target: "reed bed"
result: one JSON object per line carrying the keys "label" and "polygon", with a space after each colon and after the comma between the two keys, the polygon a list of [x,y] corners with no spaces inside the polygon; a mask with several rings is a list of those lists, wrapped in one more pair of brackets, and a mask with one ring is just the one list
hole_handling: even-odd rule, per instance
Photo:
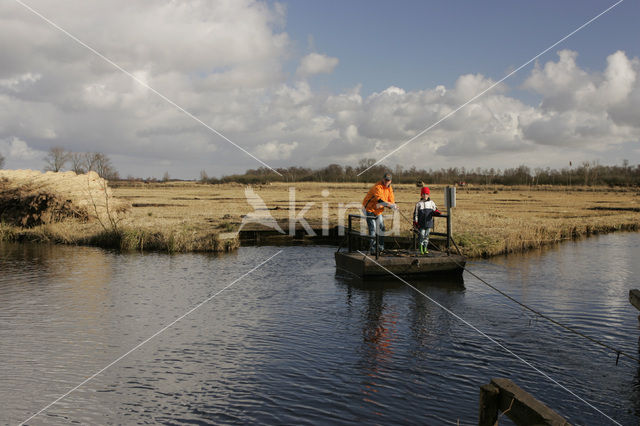
{"label": "reed bed", "polygon": [[187,228],[154,230],[150,228],[138,228],[127,226],[116,229],[104,229],[91,223],[83,223],[70,220],[66,222],[42,225],[30,228],[22,228],[5,224],[0,224],[0,241],[27,242],[79,245],[88,245],[121,250],[160,251],[171,253],[182,252],[227,252],[236,249],[239,245],[238,238],[220,238],[220,233],[199,233]]}
{"label": "reed bed", "polygon": [[[0,239],[39,241],[73,244],[89,244],[131,250],[158,250],[170,252],[231,250],[238,246],[237,239],[228,238],[228,234],[238,230],[246,215],[255,211],[245,196],[253,193],[263,201],[270,215],[285,226],[291,215],[297,215],[306,205],[310,206],[303,216],[313,228],[323,224],[323,212],[328,212],[328,226],[345,225],[347,213],[359,213],[359,206],[372,183],[278,183],[249,187],[239,184],[203,184],[192,182],[144,183],[118,182],[109,184],[115,198],[127,202],[132,207],[119,220],[116,233],[113,229],[102,229],[98,224],[71,219],[27,229],[0,223]],[[640,192],[637,188],[613,189],[602,187],[529,187],[474,186],[457,189],[457,207],[452,211],[453,233],[454,239],[464,254],[470,257],[485,257],[531,250],[595,234],[619,231],[638,231],[640,221]],[[419,188],[413,185],[394,185],[396,200],[405,217],[409,217],[419,197]],[[431,186],[431,197],[444,212],[444,186]],[[396,216],[397,228],[404,234],[409,234],[411,225],[401,216]],[[436,230],[444,232],[445,219],[436,220]],[[291,199],[295,199],[295,212],[290,211]],[[394,227],[390,220],[387,227]]]}
{"label": "reed bed", "polygon": [[[485,257],[525,251],[597,234],[619,231],[638,231],[640,221],[640,190],[598,187],[550,187],[472,186],[457,189],[457,207],[452,211],[454,239],[464,254],[470,257]],[[272,217],[285,225],[291,216],[290,201],[295,200],[295,216],[309,203],[313,203],[303,216],[313,228],[322,225],[323,210],[328,212],[329,227],[346,223],[346,213],[359,213],[359,206],[371,183],[278,183],[249,187],[239,184],[224,184],[216,185],[176,182],[164,184],[119,185],[114,190],[115,196],[128,200],[133,206],[128,222],[135,223],[145,222],[153,229],[188,224],[197,229],[232,231],[239,228],[245,215],[253,211],[244,194],[248,188],[263,200]],[[397,202],[405,217],[409,217],[419,197],[419,188],[413,185],[394,185]],[[444,186],[432,186],[432,198],[444,212]],[[411,225],[401,216],[397,216],[400,232],[409,235]],[[436,230],[444,232],[445,220],[436,220]],[[394,223],[387,223],[389,229]]]}

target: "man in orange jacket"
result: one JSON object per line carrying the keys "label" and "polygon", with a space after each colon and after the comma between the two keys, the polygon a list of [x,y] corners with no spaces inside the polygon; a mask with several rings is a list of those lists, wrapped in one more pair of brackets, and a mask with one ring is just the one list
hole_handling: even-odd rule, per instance
{"label": "man in orange jacket", "polygon": [[376,231],[380,236],[380,241],[379,251],[384,251],[384,234],[385,228],[382,213],[385,207],[393,209],[397,209],[394,196],[393,189],[391,185],[392,178],[391,173],[385,173],[382,180],[374,185],[368,192],[363,201],[363,212],[366,217],[369,233],[371,237],[370,253],[375,254],[376,248],[375,241]]}

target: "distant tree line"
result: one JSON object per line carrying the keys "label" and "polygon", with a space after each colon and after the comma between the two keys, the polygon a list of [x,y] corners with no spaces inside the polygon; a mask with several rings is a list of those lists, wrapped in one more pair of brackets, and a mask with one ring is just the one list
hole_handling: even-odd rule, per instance
{"label": "distant tree line", "polygon": [[205,171],[201,172],[199,181],[206,183],[219,183],[236,182],[246,184],[260,184],[272,182],[372,182],[380,179],[386,171],[392,171],[394,183],[458,184],[509,185],[577,185],[640,186],[640,165],[630,166],[626,159],[621,165],[609,166],[600,165],[597,161],[585,162],[578,166],[572,166],[561,169],[541,168],[531,168],[523,165],[507,169],[481,168],[469,169],[456,167],[424,170],[413,167],[406,169],[399,165],[392,168],[382,165],[371,166],[376,163],[374,159],[362,159],[357,166],[344,166],[333,164],[317,169],[298,167],[280,168],[276,169],[282,176],[265,167],[247,170],[244,174],[227,175],[220,178],[209,177]]}
{"label": "distant tree line", "polygon": [[65,150],[63,147],[55,146],[50,149],[44,159],[46,164],[45,171],[49,171],[58,172],[66,170],[71,170],[78,174],[83,174],[93,170],[101,177],[108,180],[119,180],[119,175],[108,156],[102,153],[96,152],[74,152]]}

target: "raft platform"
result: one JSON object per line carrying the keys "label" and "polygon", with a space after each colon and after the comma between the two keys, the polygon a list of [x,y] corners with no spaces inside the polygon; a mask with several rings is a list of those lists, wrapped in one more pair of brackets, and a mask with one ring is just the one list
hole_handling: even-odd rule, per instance
{"label": "raft platform", "polygon": [[[352,214],[348,215],[347,241],[347,251],[342,251],[340,246],[335,254],[336,267],[338,271],[361,277],[374,277],[394,274],[401,276],[462,276],[467,259],[460,252],[456,246],[457,254],[452,252],[450,243],[455,243],[451,237],[451,204],[447,203],[447,215],[437,216],[447,219],[446,233],[431,232],[431,236],[445,237],[445,246],[437,250],[431,250],[426,254],[422,254],[418,251],[414,232],[413,241],[410,249],[385,250],[379,253],[377,249],[384,238],[384,245],[388,247],[391,242],[388,237],[376,234],[374,238],[354,230],[353,220],[365,220],[365,216]],[[374,239],[376,252],[372,255],[364,248],[369,246]]]}
{"label": "raft platform", "polygon": [[463,256],[439,251],[431,251],[426,255],[421,254],[416,250],[393,250],[381,252],[377,257],[366,252],[335,252],[336,269],[362,277],[369,277],[395,274],[399,276],[424,276],[461,275],[467,260]]}

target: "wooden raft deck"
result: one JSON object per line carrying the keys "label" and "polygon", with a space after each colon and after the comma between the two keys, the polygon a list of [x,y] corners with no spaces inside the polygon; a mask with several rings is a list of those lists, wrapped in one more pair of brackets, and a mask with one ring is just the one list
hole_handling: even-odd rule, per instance
{"label": "wooden raft deck", "polygon": [[427,255],[423,255],[416,251],[410,250],[400,250],[396,251],[384,251],[377,260],[373,254],[365,256],[357,252],[335,252],[336,269],[360,276],[377,276],[390,275],[389,272],[402,276],[461,275],[466,262],[465,257],[455,254],[449,254],[437,251],[432,251]]}

